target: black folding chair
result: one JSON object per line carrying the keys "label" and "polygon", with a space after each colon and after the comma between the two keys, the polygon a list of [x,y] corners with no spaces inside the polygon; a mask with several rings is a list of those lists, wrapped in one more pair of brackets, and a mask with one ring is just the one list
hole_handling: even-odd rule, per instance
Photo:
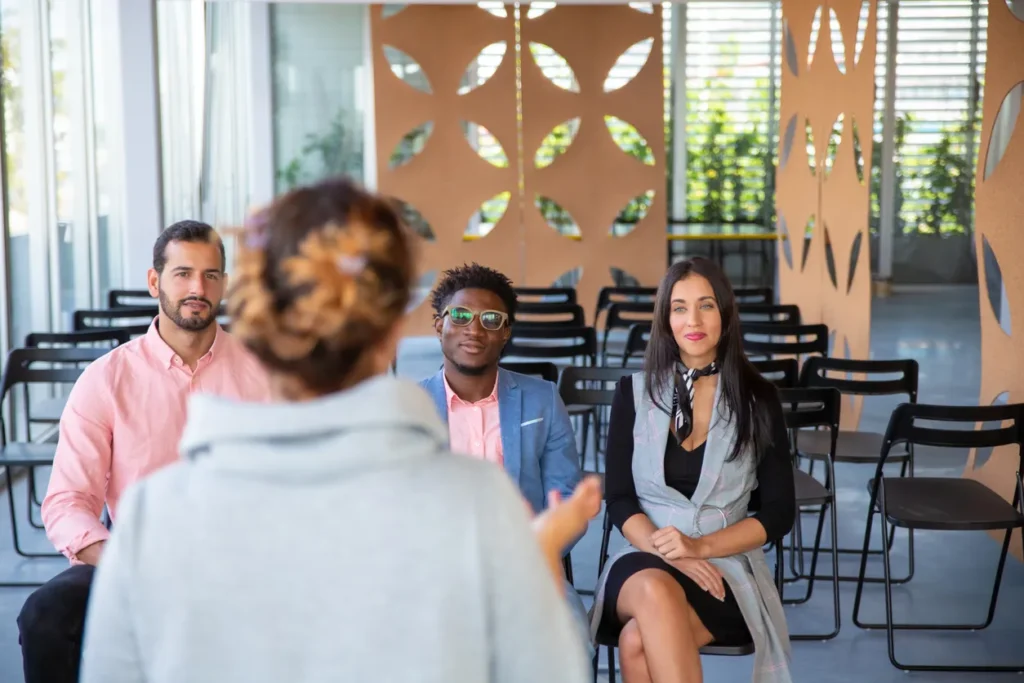
{"label": "black folding chair", "polygon": [[796,325],[781,323],[767,323],[741,322],[741,330],[742,342],[745,353],[750,357],[773,358],[779,356],[803,357],[815,354],[825,356],[829,354],[829,331],[827,326],[823,324]]}
{"label": "black folding chair", "polygon": [[[1012,534],[1015,529],[1024,529],[1024,484],[1021,479],[1022,453],[1024,446],[1024,404],[981,406],[952,406],[903,403],[894,410],[885,433],[872,490],[854,602],[853,621],[859,628],[886,628],[889,659],[895,667],[905,671],[1006,672],[1024,673],[1024,666],[903,664],[895,658],[895,630],[979,630],[989,627],[994,617],[1000,583]],[[888,525],[910,529],[953,531],[1005,531],[986,619],[980,624],[940,624],[896,623],[893,617],[891,573],[889,547],[885,542]],[[957,449],[1016,446],[1018,459],[1014,494],[1011,504],[977,480],[957,477],[915,477],[885,478],[884,466],[894,445],[899,443]],[[877,506],[882,536],[886,619],[884,623],[864,623],[859,616],[874,514]],[[997,423],[1001,426],[969,429],[978,423]],[[948,423],[940,426],[921,426],[918,421]]]}
{"label": "black folding chair", "polygon": [[628,367],[631,360],[636,356],[640,356],[641,360],[645,354],[650,337],[652,326],[652,322],[641,322],[630,325],[629,330],[623,350],[622,367]]}
{"label": "black folding chair", "polygon": [[527,327],[581,327],[586,326],[585,313],[582,307],[575,303],[528,303],[519,303],[517,308],[515,326],[521,329]]}
{"label": "black folding chair", "polygon": [[558,367],[554,363],[548,362],[503,362],[498,365],[504,369],[522,374],[541,378],[556,384],[558,383],[559,373]]}
{"label": "black folding chair", "polygon": [[766,359],[752,360],[751,363],[765,379],[769,380],[778,388],[796,388],[799,383],[799,366],[795,358],[781,358],[779,359]]}
{"label": "black folding chair", "polygon": [[122,306],[113,309],[81,310],[76,310],[73,315],[73,331],[84,331],[96,329],[120,328],[128,331],[129,335],[133,337],[146,334],[153,320],[158,315],[158,306]]}
{"label": "black folding chair", "polygon": [[770,287],[735,287],[733,290],[734,297],[739,304],[770,304],[774,303],[774,290]]}
{"label": "black folding chair", "polygon": [[582,420],[581,447],[581,467],[585,468],[586,453],[589,428],[589,419],[592,414],[595,422],[595,432],[598,436],[594,439],[595,471],[599,471],[598,454],[603,451],[601,443],[601,408],[610,408],[615,391],[615,385],[622,377],[632,374],[632,369],[597,367],[584,368],[572,366],[563,369],[559,381],[559,393],[570,414],[574,416],[580,416]]}
{"label": "black folding chair", "polygon": [[140,301],[149,300],[151,303],[153,298],[148,289],[115,289],[108,292],[108,296],[107,307],[112,309],[122,307],[135,307],[149,305],[140,303]]}
{"label": "black folding chair", "polygon": [[[8,355],[0,384],[0,402],[7,399],[14,388],[20,385],[22,389],[22,401],[25,406],[29,405],[29,386],[33,384],[73,384],[85,369],[77,364],[90,362],[105,354],[109,349],[95,348],[73,348],[37,349],[14,349]],[[30,438],[28,415],[26,410],[24,440],[18,440],[18,434],[14,424],[7,425],[0,410],[0,464],[4,469],[14,546],[17,553],[25,557],[54,557],[60,554],[27,552],[21,548],[15,510],[12,468],[21,467],[29,471],[29,490],[27,498],[28,520],[33,527],[41,529],[43,525],[34,523],[33,502],[36,497],[32,473],[36,467],[52,466],[57,444],[32,442]],[[40,363],[61,364],[61,367],[31,367]]]}
{"label": "black folding chair", "polygon": [[[794,478],[796,501],[798,510],[793,535],[800,535],[801,516],[799,510],[807,506],[817,506],[818,520],[812,551],[811,567],[805,594],[801,598],[785,599],[782,593],[784,582],[780,583],[780,596],[785,604],[803,604],[810,600],[817,577],[816,570],[826,512],[829,516],[832,539],[836,538],[837,530],[836,488],[833,456],[838,435],[841,406],[841,395],[837,390],[829,388],[781,388],[778,393],[783,406],[787,428],[794,434],[808,428],[823,429],[821,433],[828,436],[830,444],[826,461],[826,479],[823,484],[799,468],[794,468]],[[839,588],[839,556],[834,541],[831,550],[833,575],[829,578],[833,586],[834,629],[828,634],[790,634],[791,640],[830,640],[840,633],[841,619]],[[786,359],[794,367],[795,359]],[[778,559],[780,568],[782,564],[781,555]]]}
{"label": "black folding chair", "polygon": [[514,290],[521,304],[530,303],[577,303],[576,292],[575,288],[537,287],[516,287]]}
{"label": "black folding chair", "polygon": [[569,327],[565,326],[536,326],[530,325],[522,326],[517,322],[512,328],[510,339],[504,349],[503,357],[507,359],[516,358],[543,360],[566,360],[573,364],[582,359],[590,365],[596,364],[597,344],[595,328],[584,326]]}
{"label": "black folding chair", "polygon": [[[917,403],[919,368],[917,361],[912,359],[892,360],[855,360],[835,358],[809,357],[802,368],[801,385],[811,387],[831,387],[848,396],[906,396],[910,403]],[[862,430],[840,430],[833,460],[839,463],[856,464],[874,464],[878,462],[883,440],[883,434]],[[797,437],[796,447],[801,456],[811,459],[813,472],[813,461],[824,459],[829,442],[822,432],[800,432]],[[900,476],[913,475],[914,460],[912,446],[890,455],[888,461],[900,463]],[[897,584],[905,583],[913,577],[915,556],[913,530],[908,528],[908,571],[904,577],[891,580]],[[841,554],[860,554],[860,548],[839,548]],[[799,569],[793,570],[804,578],[802,554],[798,555]],[[867,579],[871,583],[881,583],[883,578],[875,576]],[[890,549],[894,541],[895,526],[887,543]],[[855,581],[856,576],[843,576],[840,580]],[[882,550],[870,550],[871,555],[880,555]],[[873,480],[866,485],[871,489]],[[834,536],[831,542],[838,543]]]}
{"label": "black folding chair", "polygon": [[657,289],[653,287],[613,286],[602,288],[599,292],[594,315],[593,325],[598,329],[601,316],[612,303],[649,303],[653,305],[656,295]]}
{"label": "black folding chair", "polygon": [[612,330],[619,329],[628,329],[638,323],[651,323],[654,315],[654,301],[647,302],[613,302],[608,306],[604,324],[601,347],[601,357],[603,365],[607,365],[607,348],[609,336]]}
{"label": "black folding chair", "polygon": [[789,305],[765,303],[738,303],[738,313],[742,322],[777,323],[784,323],[798,325],[802,323],[799,307],[795,305]]}

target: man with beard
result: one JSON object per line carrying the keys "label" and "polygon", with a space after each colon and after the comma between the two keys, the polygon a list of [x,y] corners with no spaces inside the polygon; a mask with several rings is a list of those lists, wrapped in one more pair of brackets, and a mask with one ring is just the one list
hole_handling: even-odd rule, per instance
{"label": "man with beard", "polygon": [[73,565],[30,595],[18,618],[26,683],[72,683],[77,681],[86,605],[93,575],[110,532],[100,519],[105,504],[111,521],[116,521],[117,502],[127,487],[152,472],[178,459],[178,446],[186,416],[186,402],[190,393],[201,392],[248,400],[269,400],[267,375],[243,346],[220,328],[215,317],[227,283],[224,245],[215,231],[205,223],[184,220],[165,229],[156,241],[147,283],[151,295],[159,299],[159,314],[145,335],[115,349],[89,365],[73,387],[60,422],[58,444],[47,494],[42,504],[42,518],[49,539]]}
{"label": "man with beard", "polygon": [[[448,423],[451,450],[494,463],[505,470],[517,485],[535,515],[545,510],[550,494],[568,499],[581,477],[578,451],[570,419],[554,383],[499,368],[499,361],[514,322],[517,298],[511,282],[504,274],[476,263],[447,271],[431,297],[435,316],[435,331],[441,343],[444,361],[441,371],[420,383],[433,397],[442,418]],[[581,632],[590,650],[589,625],[584,607],[576,591],[566,581],[565,594],[580,623]]]}

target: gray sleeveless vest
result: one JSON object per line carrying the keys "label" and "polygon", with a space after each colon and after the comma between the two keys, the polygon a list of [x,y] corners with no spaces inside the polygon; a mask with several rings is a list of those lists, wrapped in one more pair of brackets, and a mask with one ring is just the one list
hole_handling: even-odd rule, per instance
{"label": "gray sleeveless vest", "polygon": [[[664,477],[664,455],[669,432],[670,417],[651,401],[644,388],[643,373],[635,373],[632,378],[636,415],[633,432],[634,444],[632,471],[640,507],[657,527],[674,526],[691,538],[709,534],[745,519],[751,492],[756,486],[756,469],[753,455],[746,452],[732,462],[727,461],[735,439],[735,429],[728,410],[722,402],[720,381],[715,397],[700,479],[691,501],[666,484]],[[753,639],[755,651],[752,683],[791,683],[789,635],[781,602],[763,551],[759,548],[735,556],[710,560],[722,573],[735,596]],[[628,553],[641,551],[629,546],[610,560],[599,580],[591,616],[591,633],[595,637],[603,608],[605,587],[608,571],[617,559]],[[664,405],[671,405],[670,386],[662,398]]]}

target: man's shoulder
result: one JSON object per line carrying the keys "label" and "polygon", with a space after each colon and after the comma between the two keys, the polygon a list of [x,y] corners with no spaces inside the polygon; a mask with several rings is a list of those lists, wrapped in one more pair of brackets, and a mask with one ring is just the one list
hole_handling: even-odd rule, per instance
{"label": "man's shoulder", "polygon": [[545,379],[538,377],[524,374],[509,370],[503,369],[500,371],[508,374],[507,375],[523,393],[530,400],[550,404],[560,401],[556,387],[553,383]]}
{"label": "man's shoulder", "polygon": [[101,382],[105,384],[116,383],[119,371],[129,359],[137,357],[142,353],[142,345],[145,338],[141,336],[133,339],[112,349],[87,365],[75,385]]}

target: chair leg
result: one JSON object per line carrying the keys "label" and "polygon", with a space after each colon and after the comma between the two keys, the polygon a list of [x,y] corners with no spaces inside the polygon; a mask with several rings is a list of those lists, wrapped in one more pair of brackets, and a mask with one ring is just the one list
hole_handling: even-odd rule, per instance
{"label": "chair leg", "polygon": [[19,555],[28,558],[55,557],[61,557],[61,553],[39,553],[27,552],[21,548],[16,517],[14,498],[14,493],[13,478],[11,474],[11,466],[4,466],[5,477],[7,489],[7,497],[14,548]]}
{"label": "chair leg", "polygon": [[616,679],[616,671],[615,648],[614,646],[606,646],[608,665],[608,683],[615,683]]}
{"label": "chair leg", "polygon": [[41,507],[41,503],[35,503],[37,496],[35,481],[35,467],[29,467],[27,480],[28,494],[26,497],[26,506],[27,516],[30,526],[38,530],[44,530],[45,526],[41,523],[38,524],[35,522],[34,509],[37,505]]}
{"label": "chair leg", "polygon": [[[588,439],[590,420],[590,410],[581,414],[582,430],[582,444],[580,452],[581,462],[581,469],[585,470],[586,456],[588,444]],[[596,447],[595,450],[595,468],[596,470],[597,458]]]}

